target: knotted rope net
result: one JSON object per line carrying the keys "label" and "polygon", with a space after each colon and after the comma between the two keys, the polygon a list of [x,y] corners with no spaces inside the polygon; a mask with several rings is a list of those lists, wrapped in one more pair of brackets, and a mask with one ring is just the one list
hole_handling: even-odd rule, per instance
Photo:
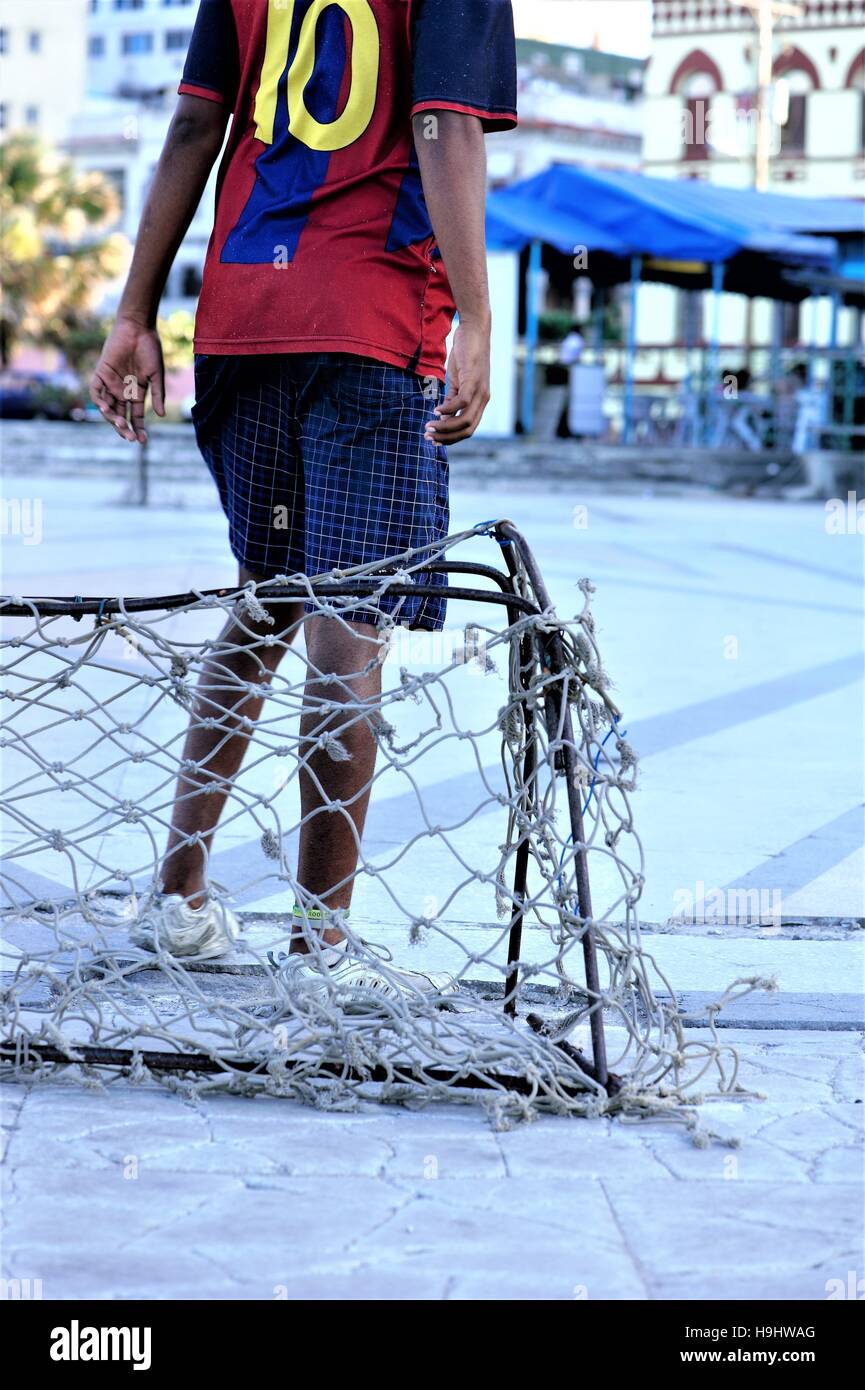
{"label": "knotted rope net", "polygon": [[[92,1085],[131,1075],[202,1095],[215,1088],[293,1097],[320,1106],[352,1107],[366,1101],[482,1100],[499,1126],[536,1112],[668,1116],[698,1127],[694,1101],[737,1091],[737,1057],[716,1034],[712,1009],[694,1032],[679,1014],[673,990],[641,943],[637,913],[644,863],[631,809],[637,769],[599,652],[588,580],[579,581],[575,616],[557,616],[528,545],[511,523],[498,521],[391,560],[313,579],[287,575],[260,585],[152,599],[10,599],[3,601],[3,980],[0,1035],[5,1066],[45,1079],[71,1066]],[[394,968],[447,971],[459,988],[446,998],[405,993],[348,1004],[322,965],[323,989],[306,993],[285,986],[295,902],[308,929],[319,900],[296,876],[298,844],[320,816],[347,818],[369,793],[369,808],[357,855],[351,911],[336,916],[354,956],[387,977]],[[215,840],[188,829],[174,849],[200,855],[209,895],[235,910],[244,928],[232,950],[215,959],[182,958],[134,944],[135,930],[160,893],[175,791],[184,803],[226,797]],[[248,744],[239,774],[220,778],[211,757],[191,763],[183,745],[189,720],[209,734],[214,756],[233,738]],[[360,619],[366,636],[350,670],[314,665],[308,625],[358,641]],[[401,627],[402,604],[440,595],[448,584],[448,620],[443,632]],[[349,764],[365,741],[375,750],[371,773],[343,803],[326,768]],[[361,694],[381,671],[381,694]],[[246,714],[248,700],[262,704],[257,721]],[[317,790],[302,805],[302,777]],[[727,998],[754,986],[738,980]]]}

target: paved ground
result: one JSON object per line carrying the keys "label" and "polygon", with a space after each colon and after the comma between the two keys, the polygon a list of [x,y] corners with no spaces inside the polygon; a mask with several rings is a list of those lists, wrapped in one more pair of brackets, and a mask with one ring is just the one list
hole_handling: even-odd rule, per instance
{"label": "paved ground", "polygon": [[[495,1134],[476,1108],[321,1114],[287,1102],[221,1097],[202,1105],[121,1082],[100,1093],[69,1084],[4,1086],[4,1271],[7,1278],[42,1278],[46,1297],[184,1297],[507,1298],[825,1298],[828,1282],[863,1269],[861,1210],[862,825],[860,536],[829,531],[823,505],[598,489],[597,480],[546,485],[540,468],[534,490],[502,473],[494,490],[455,468],[454,530],[494,514],[513,516],[533,544],[558,607],[573,612],[577,576],[593,577],[602,649],[643,765],[636,812],[648,858],[643,918],[659,927],[646,938],[678,993],[704,999],[739,973],[774,973],[781,989],[721,1018],[743,1058],[743,1080],[767,1099],[705,1106],[701,1124],[743,1144],[697,1148],[680,1126],[547,1120]],[[44,455],[10,478],[5,496],[31,506],[30,537],[5,522],[3,589],[15,593],[164,593],[225,582],[232,576],[222,519],[192,471],[157,478],[157,506],[145,511],[118,504],[124,487],[111,462],[104,478],[55,444],[49,430]],[[761,928],[748,921],[749,891],[781,905],[782,928]],[[718,892],[722,920],[700,920],[699,902]],[[242,871],[246,849],[239,842],[225,862]],[[460,792],[442,769],[441,795]]]}
{"label": "paved ground", "polygon": [[731,1034],[746,1058],[745,1077],[770,1093],[769,1102],[712,1106],[712,1126],[743,1137],[743,1147],[698,1149],[678,1127],[544,1119],[504,1134],[493,1132],[474,1109],[322,1115],[287,1102],[220,1098],[196,1108],[175,1096],[119,1086],[99,1095],[68,1086],[8,1087],[6,1121],[12,1130],[4,1170],[4,1274],[42,1279],[45,1297],[274,1298],[283,1285],[289,1297],[371,1299],[823,1299],[829,1282],[861,1268],[861,1110],[856,1040],[850,1033],[755,1035]]}

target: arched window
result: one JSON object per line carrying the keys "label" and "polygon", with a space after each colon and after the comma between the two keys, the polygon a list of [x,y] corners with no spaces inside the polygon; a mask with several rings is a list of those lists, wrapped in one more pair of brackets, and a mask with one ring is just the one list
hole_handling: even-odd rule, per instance
{"label": "arched window", "polygon": [[780,55],[773,64],[773,76],[777,83],[783,83],[787,93],[786,110],[786,119],[780,127],[780,154],[793,157],[805,154],[807,139],[807,118],[808,96],[810,92],[820,88],[819,76],[812,60],[798,49],[792,48]]}
{"label": "arched window", "polygon": [[845,86],[859,91],[859,154],[865,154],[865,48],[862,48],[852,61],[848,70]]}
{"label": "arched window", "polygon": [[681,110],[682,134],[682,158],[688,162],[706,160],[709,156],[709,128],[711,99],[723,86],[720,71],[712,59],[703,50],[694,50],[683,59],[674,73],[670,86],[670,92],[684,98]]}

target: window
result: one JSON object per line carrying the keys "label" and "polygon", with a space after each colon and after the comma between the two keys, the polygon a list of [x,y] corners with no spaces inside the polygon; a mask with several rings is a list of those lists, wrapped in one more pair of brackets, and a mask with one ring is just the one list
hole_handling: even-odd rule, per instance
{"label": "window", "polygon": [[679,289],[677,292],[675,310],[675,337],[677,342],[687,346],[697,346],[703,341],[703,296],[701,291]]}
{"label": "window", "polygon": [[123,53],[131,55],[137,54],[139,55],[153,52],[153,34],[148,32],[142,32],[134,34],[126,34],[122,36],[121,48]]}
{"label": "window", "polygon": [[165,34],[165,50],[187,50],[192,36],[192,30],[168,30]]}
{"label": "window", "polygon": [[186,6],[192,4],[194,0],[161,0],[164,7],[177,7]]}
{"label": "window", "polygon": [[25,124],[32,128],[38,126],[40,115],[39,107],[34,105],[30,105],[25,108]]}
{"label": "window", "polygon": [[29,52],[36,54],[40,53],[42,48],[42,36],[40,31],[35,30],[28,32],[28,48]]}
{"label": "window", "polygon": [[710,159],[711,102],[714,95],[724,89],[721,73],[713,58],[703,50],[695,49],[683,58],[672,77],[669,90],[671,95],[678,95],[683,102],[680,109],[681,159],[686,162],[703,161]]}
{"label": "window", "polygon": [[0,28],[0,55],[6,55],[9,51],[9,36],[7,28]]}
{"label": "window", "polygon": [[800,341],[800,303],[782,302],[781,309],[781,333],[783,346],[797,346]]}
{"label": "window", "polygon": [[144,0],[113,0],[113,8],[116,10],[135,10],[144,8]]}
{"label": "window", "polygon": [[698,97],[687,96],[685,102],[683,140],[683,159],[689,162],[706,160],[709,156],[709,149],[706,134],[708,127],[709,100],[705,97]]}
{"label": "window", "polygon": [[801,157],[805,153],[807,141],[807,96],[819,86],[819,78],[811,60],[797,50],[782,55],[774,64],[774,108],[772,113],[775,133],[774,152],[790,157]]}
{"label": "window", "polygon": [[92,58],[99,58],[105,55],[106,45],[104,36],[98,35],[90,37],[88,43],[88,55]]}
{"label": "window", "polygon": [[780,128],[780,153],[788,155],[803,155],[805,150],[807,98],[806,93],[791,93],[788,100],[787,120]]}
{"label": "window", "polygon": [[710,158],[710,139],[711,127],[710,104],[716,89],[710,76],[702,72],[695,72],[685,77],[679,89],[684,101],[681,115],[682,123],[682,159],[687,162],[704,161]]}
{"label": "window", "polygon": [[6,103],[0,103],[0,130],[6,129],[8,121],[8,109]]}

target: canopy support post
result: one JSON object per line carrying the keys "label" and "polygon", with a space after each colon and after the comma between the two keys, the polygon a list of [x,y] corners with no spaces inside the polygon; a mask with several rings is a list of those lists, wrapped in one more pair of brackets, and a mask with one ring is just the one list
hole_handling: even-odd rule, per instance
{"label": "canopy support post", "polygon": [[818,350],[818,310],[820,302],[820,298],[812,293],[807,301],[810,313],[810,325],[807,361],[807,386],[809,390],[815,386],[815,362]]}
{"label": "canopy support post", "polygon": [[[830,325],[830,349],[832,353],[836,352],[838,345],[840,294],[837,288],[833,288],[830,297],[831,310]],[[833,267],[833,272],[836,276],[839,272],[837,264]]]}
{"label": "canopy support post", "polygon": [[606,298],[606,288],[598,285],[595,290],[595,301],[592,314],[592,348],[597,353],[602,353],[604,341],[604,325]]}
{"label": "canopy support post", "polygon": [[638,290],[641,272],[642,257],[635,255],[630,258],[630,273],[628,307],[628,323],[623,388],[623,442],[627,444],[632,443],[635,363],[637,336],[637,312]]}
{"label": "canopy support post", "polygon": [[773,447],[777,449],[778,421],[778,396],[781,379],[781,358],[783,334],[783,325],[782,320],[783,310],[781,301],[775,300],[772,304],[772,327],[770,369],[771,390],[774,404],[775,419],[774,440]]}
{"label": "canopy support post", "polygon": [[523,375],[521,416],[524,435],[530,435],[533,431],[535,395],[535,357],[539,334],[539,294],[542,269],[542,242],[535,240],[530,244],[526,286],[526,325],[524,371]]}
{"label": "canopy support post", "polygon": [[709,352],[705,402],[703,417],[702,444],[710,444],[714,436],[714,428],[719,396],[720,340],[720,314],[724,275],[724,262],[713,262],[711,267],[712,289]]}

